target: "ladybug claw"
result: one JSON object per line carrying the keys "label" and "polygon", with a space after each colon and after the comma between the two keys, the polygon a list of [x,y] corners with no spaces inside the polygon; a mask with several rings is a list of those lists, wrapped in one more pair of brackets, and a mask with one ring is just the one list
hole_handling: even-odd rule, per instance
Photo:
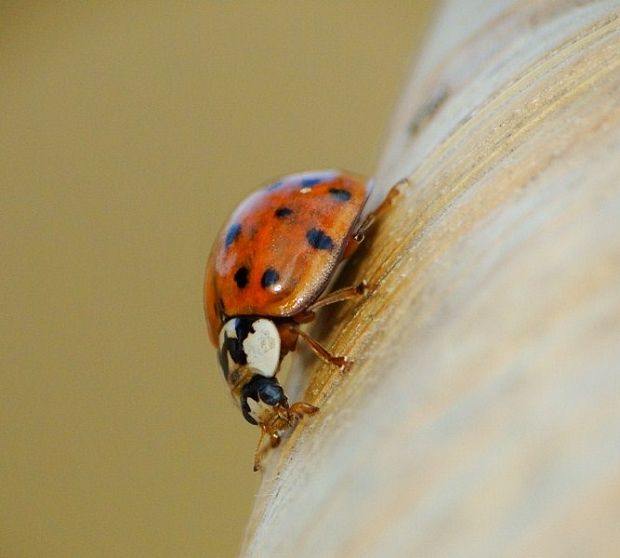
{"label": "ladybug claw", "polygon": [[[256,472],[262,469],[262,465],[261,464],[263,455],[271,448],[272,449],[276,448],[280,444],[281,438],[277,431],[271,431],[271,428],[277,426],[261,424],[261,432],[255,453],[253,468],[253,471]],[[262,443],[265,435],[269,435],[269,445],[263,447]]]}
{"label": "ladybug claw", "polygon": [[335,356],[331,357],[331,363],[338,367],[341,372],[345,372],[349,370],[353,362],[350,358],[346,356]]}
{"label": "ladybug claw", "polygon": [[344,359],[344,363],[342,367],[340,369],[342,373],[348,372],[351,368],[354,362],[353,360],[345,356]]}
{"label": "ladybug claw", "polygon": [[361,295],[365,295],[368,294],[369,289],[369,285],[367,279],[363,279],[355,288],[357,294]]}

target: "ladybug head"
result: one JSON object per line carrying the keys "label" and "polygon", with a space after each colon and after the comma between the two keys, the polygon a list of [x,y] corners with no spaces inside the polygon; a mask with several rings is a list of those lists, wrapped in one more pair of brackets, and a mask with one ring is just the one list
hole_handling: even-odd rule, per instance
{"label": "ladybug head", "polygon": [[267,378],[256,373],[249,382],[245,384],[241,391],[240,402],[242,412],[245,419],[253,425],[270,423],[278,414],[278,410],[288,409],[288,402],[283,389],[275,378]]}
{"label": "ladybug head", "polygon": [[227,321],[221,329],[219,337],[219,359],[224,376],[231,387],[236,385],[239,379],[241,369],[248,370],[267,378],[272,378],[278,370],[280,362],[281,342],[278,330],[274,322],[266,318],[246,317],[237,317]]}

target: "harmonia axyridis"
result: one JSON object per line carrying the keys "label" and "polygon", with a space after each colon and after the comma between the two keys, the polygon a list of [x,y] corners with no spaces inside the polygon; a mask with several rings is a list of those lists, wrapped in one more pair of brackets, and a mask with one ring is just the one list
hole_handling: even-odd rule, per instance
{"label": "harmonia axyridis", "polygon": [[340,262],[352,254],[363,239],[365,231],[379,211],[383,210],[397,191],[394,187],[385,202],[361,223],[361,215],[369,194],[368,183],[361,177],[335,170],[326,170],[286,176],[253,194],[236,209],[217,237],[208,260],[204,285],[204,307],[211,341],[219,349],[219,361],[226,381],[246,420],[262,429],[255,458],[255,470],[260,467],[261,443],[264,435],[269,436],[271,448],[278,445],[281,431],[294,425],[306,414],[314,414],[319,408],[304,402],[289,403],[276,377],[283,357],[295,348],[300,336],[322,360],[344,369],[348,364],[347,356],[334,356],[298,326],[313,320],[317,308],[363,295],[367,290],[366,282],[321,297]]}

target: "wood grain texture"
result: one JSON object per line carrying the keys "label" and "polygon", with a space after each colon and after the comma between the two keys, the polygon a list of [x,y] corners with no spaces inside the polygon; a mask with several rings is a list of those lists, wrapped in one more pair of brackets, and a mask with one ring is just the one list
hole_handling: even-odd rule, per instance
{"label": "wood grain texture", "polygon": [[364,277],[375,287],[370,298],[322,316],[325,344],[357,361],[346,377],[325,366],[301,362],[298,368],[307,368],[304,399],[321,406],[321,413],[304,422],[265,463],[264,477],[244,546],[243,556],[613,556],[620,547],[620,300],[620,16],[618,2],[455,0],[444,5],[395,113],[389,140],[377,176],[381,191],[406,174],[413,182],[345,272],[346,283]]}

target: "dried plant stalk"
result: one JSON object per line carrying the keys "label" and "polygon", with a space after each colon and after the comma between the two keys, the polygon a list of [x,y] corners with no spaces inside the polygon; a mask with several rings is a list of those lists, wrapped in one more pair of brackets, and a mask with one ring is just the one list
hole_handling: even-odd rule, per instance
{"label": "dried plant stalk", "polygon": [[375,289],[367,299],[322,316],[329,325],[325,344],[354,358],[355,366],[345,377],[326,365],[310,368],[306,400],[321,406],[321,413],[304,422],[268,461],[243,552],[245,556],[582,556],[616,555],[620,542],[620,283],[620,15],[617,1],[539,1],[454,0],[445,4],[399,105],[377,179],[383,190],[404,175],[413,181],[346,271],[348,283],[365,277]]}

